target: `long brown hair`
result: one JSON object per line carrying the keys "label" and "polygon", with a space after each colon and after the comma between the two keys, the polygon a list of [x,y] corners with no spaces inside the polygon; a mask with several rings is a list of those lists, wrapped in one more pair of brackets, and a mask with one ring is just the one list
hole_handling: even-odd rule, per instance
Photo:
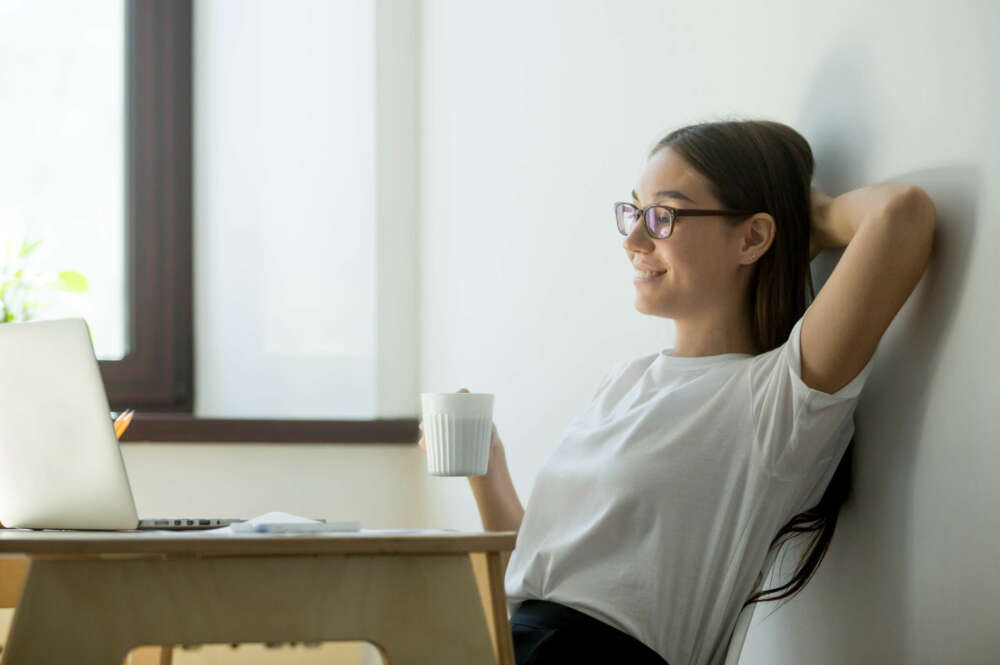
{"label": "long brown hair", "polygon": [[[730,120],[695,124],[676,129],[660,140],[650,152],[649,157],[668,145],[708,180],[711,191],[724,208],[767,212],[775,219],[776,229],[772,244],[758,260],[749,285],[749,291],[753,344],[760,353],[782,345],[815,296],[810,270],[809,244],[811,221],[811,184],[815,160],[808,142],[792,128],[779,122],[764,120]],[[850,490],[853,436],[821,500],[811,509],[798,514],[782,527],[770,543],[767,558],[789,539],[801,534],[814,533],[792,578],[783,586],[755,592],[743,604],[789,598],[799,592],[809,580],[823,558],[832,539],[841,506]],[[747,217],[722,217],[729,224],[740,225]],[[755,586],[759,587],[766,571],[762,571]],[[783,590],[783,594],[770,598],[763,597]]]}

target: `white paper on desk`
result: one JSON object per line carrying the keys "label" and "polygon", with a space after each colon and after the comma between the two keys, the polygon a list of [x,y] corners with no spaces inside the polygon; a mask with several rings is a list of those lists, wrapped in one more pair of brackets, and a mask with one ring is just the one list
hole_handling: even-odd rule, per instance
{"label": "white paper on desk", "polygon": [[301,525],[301,532],[312,533],[331,531],[348,532],[358,532],[361,527],[360,522],[341,522],[327,523],[317,520],[283,512],[277,511],[263,514],[244,521],[213,529],[201,531],[201,533],[207,533],[223,535],[241,535],[249,533],[274,532],[295,532],[296,525]]}
{"label": "white paper on desk", "polygon": [[334,532],[358,532],[361,528],[361,523],[357,521],[328,522],[324,520],[315,520],[278,512],[274,512],[229,525],[233,533],[311,533]]}
{"label": "white paper on desk", "polygon": [[242,523],[253,525],[268,524],[305,523],[322,523],[317,520],[283,512],[276,511],[263,514],[245,521]]}

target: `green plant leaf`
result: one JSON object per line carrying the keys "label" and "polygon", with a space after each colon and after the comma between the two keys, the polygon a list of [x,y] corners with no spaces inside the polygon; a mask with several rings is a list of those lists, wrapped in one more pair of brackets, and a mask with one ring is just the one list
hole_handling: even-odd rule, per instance
{"label": "green plant leaf", "polygon": [[22,243],[21,248],[19,252],[19,257],[26,257],[34,251],[42,241],[38,240],[30,244],[26,239]]}
{"label": "green plant leaf", "polygon": [[71,271],[59,272],[57,281],[51,284],[56,288],[64,291],[73,292],[83,292],[88,290],[88,284],[84,276],[77,272]]}

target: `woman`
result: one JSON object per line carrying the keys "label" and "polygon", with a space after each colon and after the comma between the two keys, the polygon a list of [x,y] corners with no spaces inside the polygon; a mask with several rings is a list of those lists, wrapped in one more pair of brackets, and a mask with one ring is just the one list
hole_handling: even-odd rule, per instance
{"label": "woman", "polygon": [[[852,191],[833,199],[810,187],[814,159],[807,141],[787,125],[769,121],[725,121],[682,127],[655,144],[630,200],[614,205],[626,255],[635,269],[635,307],[644,314],[674,319],[675,346],[620,362],[605,376],[585,411],[573,422],[539,473],[525,512],[517,498],[495,427],[488,474],[469,478],[486,529],[519,531],[504,577],[517,665],[552,663],[668,663],[672,665],[724,664],[731,648],[739,655],[747,622],[736,625],[742,609],[769,593],[786,590],[772,601],[796,594],[814,573],[829,544],[849,481],[854,412],[880,338],[921,277],[931,250],[936,208],[924,191],[908,184],[886,183]],[[814,533],[792,580],[775,589],[759,590],[776,550],[794,533]],[[847,247],[820,293],[814,296],[808,264],[823,248]]]}

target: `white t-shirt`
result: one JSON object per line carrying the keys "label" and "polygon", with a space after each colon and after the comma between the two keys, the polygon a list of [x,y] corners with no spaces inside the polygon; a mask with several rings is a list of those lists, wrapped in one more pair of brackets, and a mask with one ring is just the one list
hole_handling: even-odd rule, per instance
{"label": "white t-shirt", "polygon": [[511,615],[525,598],[545,599],[564,604],[624,631],[655,650],[672,665],[718,665],[724,662],[744,600],[763,585],[757,584],[771,540],[792,516],[816,505],[823,494],[854,431],[853,413],[872,364],[871,360],[851,382],[832,395],[809,387],[800,379],[800,318],[783,345],[759,355],[733,353],[699,357],[676,357],[670,348],[617,364],[602,381],[588,407],[571,424],[537,475],[505,574],[506,607]]}

